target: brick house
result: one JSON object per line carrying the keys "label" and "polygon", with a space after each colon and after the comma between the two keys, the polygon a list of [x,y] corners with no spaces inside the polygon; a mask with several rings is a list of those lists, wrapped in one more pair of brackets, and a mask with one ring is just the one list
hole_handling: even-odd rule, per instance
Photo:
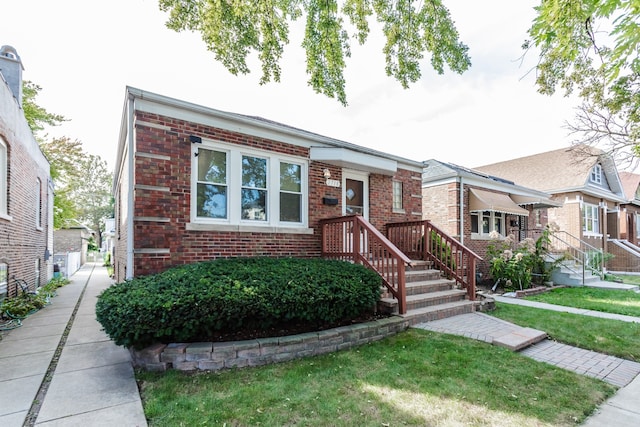
{"label": "brick house", "polygon": [[621,238],[620,222],[621,206],[627,202],[619,175],[613,158],[602,150],[586,145],[578,145],[475,168],[477,171],[502,177],[521,185],[551,194],[551,199],[562,206],[548,209],[548,220],[557,224],[562,232],[606,253],[611,253],[609,242]]}
{"label": "brick house", "polygon": [[535,237],[531,232],[535,230],[542,230],[548,223],[548,208],[560,205],[552,201],[548,193],[517,185],[511,181],[464,167],[431,159],[424,162],[422,181],[423,209],[423,216],[435,224],[484,259],[478,265],[479,272],[487,278],[489,266],[486,259],[486,254],[491,232],[496,231],[503,237],[512,234],[521,240],[526,237]]}
{"label": "brick house", "polygon": [[640,273],[640,175],[628,172],[619,172],[626,200],[626,202],[620,205],[618,239],[609,239],[608,252],[614,256],[607,264],[608,269],[612,272],[626,273]]}
{"label": "brick house", "polygon": [[628,172],[620,172],[620,178],[623,186],[625,197],[627,201],[621,205],[619,237],[626,240],[632,244],[638,246],[640,242],[640,175]]}
{"label": "brick house", "polygon": [[50,167],[26,121],[22,107],[22,62],[15,49],[10,46],[1,46],[0,51],[0,130],[0,300],[4,295],[13,296],[16,292],[16,286],[12,279],[17,278],[26,280],[30,287],[34,289],[45,284],[53,275],[53,266],[51,258],[53,247],[53,187],[50,175]]}
{"label": "brick house", "polygon": [[358,213],[383,233],[387,223],[422,219],[421,186],[422,163],[398,157],[261,118],[221,111],[133,88],[127,87],[114,179],[114,193],[116,206],[114,272],[116,281],[158,272],[172,266],[225,257],[252,256],[280,256],[319,257],[323,251],[319,220]]}

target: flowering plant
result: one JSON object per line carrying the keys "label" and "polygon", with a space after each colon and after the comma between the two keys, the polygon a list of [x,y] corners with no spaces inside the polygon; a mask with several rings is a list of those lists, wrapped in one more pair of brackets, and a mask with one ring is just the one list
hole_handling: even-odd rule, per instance
{"label": "flowering plant", "polygon": [[527,238],[516,244],[515,236],[511,235],[502,240],[500,234],[494,231],[490,234],[491,242],[488,247],[487,256],[490,261],[490,275],[495,281],[496,285],[501,282],[504,284],[505,289],[526,288],[531,284],[532,271],[535,264],[535,242],[532,238]]}

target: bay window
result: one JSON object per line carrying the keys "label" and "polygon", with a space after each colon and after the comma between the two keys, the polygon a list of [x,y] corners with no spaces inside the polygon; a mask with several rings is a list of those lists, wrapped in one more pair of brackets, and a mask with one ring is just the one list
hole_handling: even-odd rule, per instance
{"label": "bay window", "polygon": [[192,221],[198,223],[258,226],[301,227],[306,226],[308,192],[307,187],[307,160],[281,154],[247,149],[243,147],[205,141],[201,144],[193,144]]}

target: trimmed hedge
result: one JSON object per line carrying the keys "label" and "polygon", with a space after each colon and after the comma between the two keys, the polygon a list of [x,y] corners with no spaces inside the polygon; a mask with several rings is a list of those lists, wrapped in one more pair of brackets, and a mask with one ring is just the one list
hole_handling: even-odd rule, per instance
{"label": "trimmed hedge", "polygon": [[316,327],[357,318],[366,312],[371,312],[379,299],[382,282],[377,274],[363,266],[335,260],[284,258],[237,258],[217,260],[175,267],[158,274],[136,278],[111,286],[99,295],[96,307],[97,319],[111,339],[118,345],[140,348],[156,343],[207,341],[218,332],[236,332],[244,330],[266,330],[275,326],[301,322]]}

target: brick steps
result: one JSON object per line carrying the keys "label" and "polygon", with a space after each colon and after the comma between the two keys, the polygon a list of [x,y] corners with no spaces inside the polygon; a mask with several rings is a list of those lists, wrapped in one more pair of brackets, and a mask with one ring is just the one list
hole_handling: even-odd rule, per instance
{"label": "brick steps", "polygon": [[400,316],[409,321],[410,325],[437,320],[438,320],[463,314],[473,313],[475,310],[475,305],[472,301],[464,300],[459,300],[461,301],[450,302],[437,305],[407,310],[407,314]]}
{"label": "brick steps", "polygon": [[[455,281],[442,277],[441,272],[431,268],[431,263],[424,261],[413,261],[412,266],[406,272],[407,313],[401,316],[413,324],[441,319],[461,314],[475,312],[475,303],[466,299],[466,291],[455,287]],[[381,310],[391,313],[398,313],[398,301],[387,294],[383,294],[380,303]]]}

